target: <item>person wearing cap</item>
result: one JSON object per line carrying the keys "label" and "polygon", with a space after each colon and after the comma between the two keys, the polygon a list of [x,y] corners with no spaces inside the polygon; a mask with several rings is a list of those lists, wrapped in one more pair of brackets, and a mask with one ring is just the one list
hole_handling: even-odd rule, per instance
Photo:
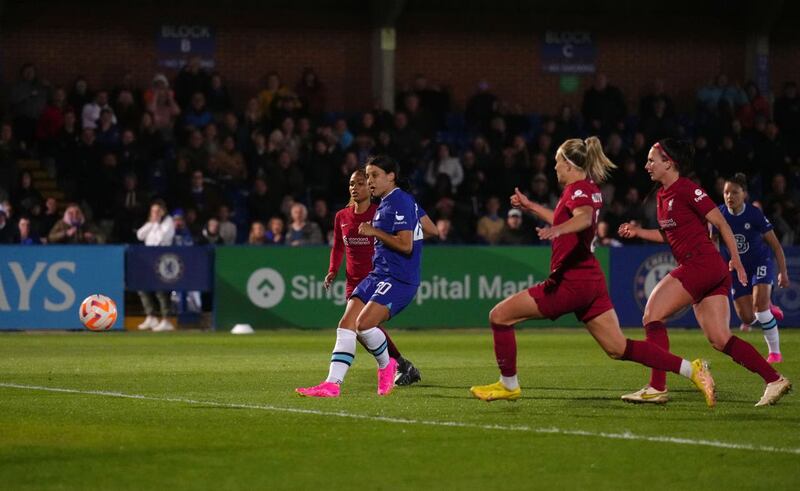
{"label": "person wearing cap", "polygon": [[529,231],[522,227],[523,224],[522,213],[518,208],[513,208],[508,211],[504,227],[501,231],[498,240],[498,245],[524,245],[533,243],[533,236]]}

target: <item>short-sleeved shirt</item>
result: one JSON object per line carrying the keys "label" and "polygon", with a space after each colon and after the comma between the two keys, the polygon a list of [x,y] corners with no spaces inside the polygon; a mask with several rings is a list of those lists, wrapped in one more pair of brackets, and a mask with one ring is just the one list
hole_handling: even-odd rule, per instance
{"label": "short-sleeved shirt", "polygon": [[360,224],[366,222],[371,222],[379,205],[372,203],[364,213],[355,213],[355,206],[348,206],[337,213],[334,220],[334,241],[330,259],[329,272],[338,272],[343,256],[346,256],[346,277],[348,288],[356,285],[371,272],[376,239],[372,237],[361,235],[358,231]]}
{"label": "short-sleeved shirt", "polygon": [[703,189],[685,177],[681,177],[668,188],[659,188],[657,195],[657,215],[659,226],[664,233],[678,264],[682,264],[693,257],[710,254],[719,255],[709,236],[706,215],[717,206]]}
{"label": "short-sleeved shirt", "polygon": [[[774,228],[759,208],[745,203],[742,211],[737,214],[733,213],[724,205],[719,206],[720,210],[731,229],[737,244],[737,249],[742,262],[746,267],[750,265],[759,265],[771,259],[771,251],[763,236]],[[721,251],[727,260],[730,256],[725,245],[721,242]]]}
{"label": "short-sleeved shirt", "polygon": [[394,235],[403,230],[413,231],[413,245],[411,254],[404,254],[393,250],[377,239],[373,261],[373,271],[379,275],[388,276],[412,285],[419,285],[423,235],[420,219],[424,214],[411,195],[399,188],[395,188],[382,198],[372,222],[374,227],[387,233]]}
{"label": "short-sleeved shirt", "polygon": [[565,187],[554,211],[553,220],[554,226],[564,223],[573,217],[573,211],[580,207],[588,206],[592,208],[592,226],[577,233],[564,234],[557,237],[552,241],[551,276],[555,278],[578,279],[592,279],[603,278],[603,274],[595,257],[592,250],[592,244],[596,231],[599,211],[602,206],[602,195],[596,184],[589,179],[573,182]]}

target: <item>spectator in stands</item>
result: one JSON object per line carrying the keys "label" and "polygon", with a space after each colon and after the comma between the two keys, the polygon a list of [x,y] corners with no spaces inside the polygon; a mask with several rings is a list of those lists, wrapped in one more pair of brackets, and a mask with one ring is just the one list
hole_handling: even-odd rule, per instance
{"label": "spectator in stands", "polygon": [[8,244],[13,242],[15,232],[13,228],[13,224],[10,223],[5,206],[0,203],[0,244]]}
{"label": "spectator in stands", "polygon": [[286,241],[284,222],[282,218],[276,216],[271,218],[270,217],[268,230],[266,232],[266,245],[284,245]]}
{"label": "spectator in stands", "polygon": [[88,83],[85,77],[81,76],[77,76],[68,95],[67,104],[76,111],[81,111],[86,104],[90,103],[93,99]]}
{"label": "spectator in stands", "polygon": [[568,104],[563,104],[556,119],[556,128],[552,136],[552,140],[561,142],[571,138],[581,137],[581,127],[582,125],[579,116],[573,107]]}
{"label": "spectator in stands", "polygon": [[608,83],[607,75],[599,72],[594,79],[593,85],[585,92],[582,107],[582,113],[590,133],[604,135],[613,130],[623,131],[624,127],[624,120],[627,114],[625,102],[622,92],[616,87]]}
{"label": "spectator in stands", "polygon": [[113,112],[117,119],[117,124],[124,129],[131,129],[137,127],[141,119],[142,110],[136,101],[133,91],[126,88],[120,90],[115,100],[114,105]]}
{"label": "spectator in stands", "polygon": [[465,117],[467,128],[472,131],[485,132],[488,130],[490,120],[497,108],[498,99],[490,90],[489,82],[481,80],[478,84],[476,93],[467,101]]}
{"label": "spectator in stands", "polygon": [[37,140],[41,142],[48,142],[56,138],[64,125],[64,113],[66,109],[66,90],[62,87],[56,87],[53,91],[49,102],[43,111],[37,123],[35,135]]}
{"label": "spectator in stands", "polygon": [[768,122],[765,127],[763,134],[756,137],[754,147],[754,160],[765,180],[771,179],[775,174],[788,172],[791,159],[780,135],[777,125],[773,122]]}
{"label": "spectator in stands", "polygon": [[279,213],[280,205],[280,196],[275,192],[271,192],[265,178],[259,177],[254,180],[253,187],[247,199],[247,207],[250,218],[264,221],[275,214]]}
{"label": "spectator in stands", "polygon": [[40,80],[37,76],[36,67],[31,63],[26,63],[20,68],[18,81],[11,86],[8,101],[11,115],[14,119],[14,129],[18,139],[27,146],[33,141],[37,122],[42,114],[48,99],[49,85],[46,81]]}
{"label": "spectator in stands", "polygon": [[774,119],[789,144],[789,150],[791,157],[796,158],[800,153],[800,97],[798,94],[797,84],[793,81],[789,81],[784,84],[783,94],[774,101]]}
{"label": "spectator in stands", "polygon": [[56,199],[52,197],[48,197],[44,203],[44,211],[39,221],[38,233],[39,235],[48,234],[55,224],[55,223],[61,219],[61,216],[58,211],[58,204]]}
{"label": "spectator in stands", "polygon": [[219,221],[220,235],[225,245],[231,245],[237,243],[238,227],[231,219],[231,211],[229,206],[224,204],[219,207],[217,215],[218,221]]}
{"label": "spectator in stands", "polygon": [[550,183],[546,175],[542,173],[536,173],[531,180],[531,192],[530,197],[531,201],[538,203],[550,209],[555,209],[558,202],[558,198],[552,191],[551,193]]}
{"label": "spectator in stands", "polygon": [[43,198],[40,192],[35,188],[31,171],[25,170],[20,173],[17,186],[12,190],[11,197],[11,202],[16,209],[23,214],[29,214],[34,207],[43,203]]}
{"label": "spectator in stands", "polygon": [[220,224],[218,219],[214,217],[210,217],[201,231],[201,236],[196,244],[201,245],[223,245],[224,243],[223,239],[220,233]]}
{"label": "spectator in stands", "polygon": [[338,118],[334,124],[333,132],[337,140],[339,149],[342,151],[347,151],[353,143],[355,138],[353,134],[350,131],[346,119],[342,118]]}
{"label": "spectator in stands", "polygon": [[402,166],[406,166],[415,165],[421,154],[422,148],[422,136],[415,130],[409,126],[407,115],[403,112],[397,112],[394,117],[394,126],[392,131],[390,132],[391,140],[396,146],[398,159]]}
{"label": "spectator in stands", "polygon": [[97,144],[104,150],[115,150],[119,146],[121,137],[119,128],[115,122],[113,113],[111,109],[105,108],[101,110],[99,120],[95,130],[96,140]]}
{"label": "spectator in stands", "polygon": [[266,231],[262,222],[257,220],[251,223],[250,231],[247,242],[248,245],[265,245],[266,241]]}
{"label": "spectator in stands", "polygon": [[334,216],[330,211],[330,209],[326,200],[321,198],[316,198],[313,203],[313,215],[311,220],[318,225],[325,243],[329,243],[328,237],[334,226]]}
{"label": "spectator in stands", "polygon": [[523,225],[523,220],[522,213],[519,209],[513,208],[508,211],[505,224],[499,236],[498,241],[498,245],[525,245],[530,244],[534,241],[532,235]]}
{"label": "spectator in stands", "polygon": [[110,110],[112,117],[112,121],[115,125],[117,121],[112,108],[109,104],[108,99],[108,92],[105,90],[101,90],[96,93],[92,102],[86,104],[82,109],[81,115],[82,127],[83,129],[90,128],[94,129],[97,128],[100,121],[101,113],[104,110]]}
{"label": "spectator in stands", "polygon": [[298,159],[300,147],[300,138],[295,132],[295,122],[293,118],[289,117],[285,117],[280,122],[280,126],[273,131],[270,136],[270,141],[274,142],[277,151],[287,151],[294,162]]}
{"label": "spectator in stands", "polygon": [[186,108],[190,103],[196,93],[202,93],[204,97],[209,93],[210,85],[210,77],[203,67],[199,56],[192,56],[188,61],[188,63],[182,67],[175,80],[175,98],[179,106]]}
{"label": "spectator in stands", "polygon": [[296,86],[295,91],[303,107],[303,112],[311,116],[312,118],[317,119],[324,113],[326,106],[326,93],[325,88],[314,69],[310,67],[305,67]]}
{"label": "spectator in stands", "polygon": [[308,220],[308,212],[306,206],[300,203],[295,203],[291,208],[290,216],[291,220],[286,233],[286,243],[291,246],[319,245],[323,243],[323,237],[319,226],[315,223]]}
{"label": "spectator in stands", "polygon": [[137,175],[131,172],[124,175],[122,192],[116,193],[115,197],[114,216],[114,235],[119,242],[126,243],[134,243],[137,238],[135,234],[137,229],[137,225],[145,219],[145,215],[147,211],[146,205],[150,200],[149,194],[139,188],[139,181]]}
{"label": "spectator in stands", "polygon": [[181,208],[177,208],[172,211],[172,218],[174,225],[174,234],[171,246],[172,245],[179,246],[189,246],[194,245],[195,241],[191,231],[187,223],[187,212]]}
{"label": "spectator in stands", "polygon": [[162,138],[168,141],[172,139],[174,123],[177,118],[181,113],[181,109],[174,99],[174,93],[169,87],[168,81],[165,75],[159,73],[154,76],[151,88],[144,95],[144,101],[146,110],[152,114],[154,127],[161,134]]}
{"label": "spectator in stands", "polygon": [[258,94],[258,103],[262,113],[267,120],[271,119],[273,106],[279,97],[289,94],[289,90],[282,84],[280,77],[277,72],[274,71],[267,74],[266,79],[266,87]]}
{"label": "spectator in stands", "polygon": [[251,98],[248,102],[245,109],[242,120],[242,124],[244,131],[247,135],[252,135],[255,131],[264,130],[265,117],[257,98]]}
{"label": "spectator in stands", "polygon": [[210,80],[210,86],[207,95],[207,107],[213,114],[216,120],[221,118],[223,114],[233,109],[233,103],[227,87],[224,82],[222,76],[219,72],[212,72]]}
{"label": "spectator in stands", "polygon": [[98,234],[94,226],[87,222],[79,205],[75,203],[68,204],[61,220],[57,221],[48,234],[48,243],[55,244],[79,244],[100,243],[104,242],[103,238]]}
{"label": "spectator in stands", "polygon": [[652,113],[641,120],[640,129],[648,141],[654,142],[666,138],[678,137],[678,124],[674,117],[667,114],[667,102],[663,99],[658,98],[653,101]]}
{"label": "spectator in stands", "polygon": [[666,93],[663,79],[654,79],[650,92],[640,100],[639,111],[639,117],[640,121],[646,120],[655,114],[654,109],[656,101],[662,101],[664,104],[664,116],[668,118],[674,118],[676,115],[673,99]]}
{"label": "spectator in stands", "polygon": [[739,107],[736,114],[738,119],[745,128],[753,128],[755,117],[759,116],[766,120],[770,119],[770,105],[766,98],[761,94],[757,85],[752,81],[748,81],[744,89],[745,93],[747,97],[747,101]]}
{"label": "spectator in stands", "polygon": [[[175,226],[172,218],[167,213],[166,202],[157,199],[151,204],[148,221],[137,230],[137,238],[147,246],[167,246],[172,245],[175,234]],[[155,315],[155,306],[150,292],[140,291],[138,293],[141,300],[146,316],[145,320],[138,326],[138,330],[169,331],[175,330],[174,325],[168,320],[169,308],[169,299],[168,292],[162,291],[154,292],[159,305],[160,321]]]}
{"label": "spectator in stands", "polygon": [[18,229],[13,239],[13,243],[23,245],[38,245],[42,243],[40,238],[36,232],[32,228],[31,219],[27,216],[23,215],[20,219],[17,225]]}
{"label": "spectator in stands", "polygon": [[179,151],[179,157],[184,158],[187,162],[191,170],[199,170],[203,172],[208,172],[211,157],[203,133],[199,130],[192,130],[188,139],[188,145]]}
{"label": "spectator in stands", "polygon": [[206,105],[206,95],[202,92],[198,91],[191,96],[190,103],[186,111],[183,112],[183,122],[184,130],[188,132],[195,130],[202,130],[214,120],[211,112]]}
{"label": "spectator in stands", "polygon": [[[770,191],[766,196],[764,200],[764,206],[765,214],[774,221],[781,219],[785,222],[786,226],[785,230],[775,230],[783,244],[791,244],[794,240],[794,234],[800,223],[800,193],[793,189],[790,189],[787,185],[787,180],[784,174],[778,173],[771,178],[770,187]],[[781,232],[783,235],[792,234],[791,240],[785,240],[781,236]]]}
{"label": "spectator in stands", "polygon": [[215,187],[211,184],[206,182],[204,173],[200,170],[194,170],[191,175],[190,187],[187,194],[182,198],[183,207],[188,208],[192,208],[196,210],[201,220],[205,221],[213,211],[218,209],[221,203],[221,198]]}
{"label": "spectator in stands", "polygon": [[452,221],[448,218],[439,218],[435,224],[438,231],[438,235],[432,242],[433,244],[444,245],[453,245],[462,243],[461,239],[453,225]]}
{"label": "spectator in stands", "polygon": [[447,144],[441,143],[437,145],[437,153],[436,158],[430,161],[427,166],[426,181],[429,186],[434,187],[439,175],[443,174],[447,176],[451,185],[451,193],[455,195],[464,179],[464,173],[462,165],[458,158],[451,155],[450,147]]}
{"label": "spectator in stands", "polygon": [[221,148],[216,153],[212,155],[209,161],[209,175],[222,185],[235,188],[241,185],[247,177],[247,170],[242,153],[236,149],[234,137],[229,135],[224,138]]}
{"label": "spectator in stands", "polygon": [[205,147],[209,156],[212,156],[220,150],[222,146],[222,142],[216,123],[211,122],[202,130]]}
{"label": "spectator in stands", "polygon": [[432,139],[435,135],[437,129],[437,123],[434,115],[429,111],[421,106],[419,96],[414,92],[409,92],[404,98],[402,109],[407,115],[409,122],[409,126],[418,132],[423,139]]}
{"label": "spectator in stands", "polygon": [[281,151],[278,155],[277,164],[272,175],[268,177],[269,181],[274,192],[276,192],[281,196],[288,194],[295,197],[299,197],[303,195],[305,191],[305,183],[303,174],[296,163],[292,161],[289,152],[285,151]]}
{"label": "spectator in stands", "polygon": [[491,196],[486,201],[485,208],[486,212],[478,221],[476,235],[484,242],[491,245],[495,245],[499,242],[501,233],[504,227],[504,220],[499,216],[500,202],[496,196]]}

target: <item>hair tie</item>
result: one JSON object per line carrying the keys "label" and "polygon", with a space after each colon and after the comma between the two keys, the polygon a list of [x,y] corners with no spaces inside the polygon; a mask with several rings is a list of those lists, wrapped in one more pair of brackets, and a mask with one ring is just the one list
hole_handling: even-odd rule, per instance
{"label": "hair tie", "polygon": [[660,143],[661,142],[657,142],[652,146],[657,149],[662,153],[662,157],[666,157],[666,159],[674,163],[677,163],[677,161],[671,157],[671,156],[666,150]]}

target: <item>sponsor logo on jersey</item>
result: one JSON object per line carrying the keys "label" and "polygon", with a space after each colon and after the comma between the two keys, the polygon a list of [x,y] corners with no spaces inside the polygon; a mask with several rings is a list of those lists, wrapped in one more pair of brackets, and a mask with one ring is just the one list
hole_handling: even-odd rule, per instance
{"label": "sponsor logo on jersey", "polygon": [[658,220],[660,228],[665,229],[673,228],[677,226],[677,224],[673,218],[668,218],[670,219]]}
{"label": "sponsor logo on jersey", "polygon": [[587,197],[581,189],[576,189],[572,195],[571,199],[573,199],[573,200],[580,197]]}
{"label": "sponsor logo on jersey", "polygon": [[707,197],[707,194],[700,189],[696,189],[694,193],[696,196],[694,199],[695,202],[699,202],[703,199]]}
{"label": "sponsor logo on jersey", "polygon": [[602,193],[593,193],[591,197],[592,197],[592,202],[601,204],[602,202]]}
{"label": "sponsor logo on jersey", "polygon": [[396,211],[395,214],[395,220],[399,222],[404,220],[405,218],[405,216],[403,215],[399,215]]}
{"label": "sponsor logo on jersey", "polygon": [[[743,254],[749,251],[749,243],[746,237],[742,234],[733,234],[736,241],[738,254]],[[746,224],[746,228],[750,224]]]}

